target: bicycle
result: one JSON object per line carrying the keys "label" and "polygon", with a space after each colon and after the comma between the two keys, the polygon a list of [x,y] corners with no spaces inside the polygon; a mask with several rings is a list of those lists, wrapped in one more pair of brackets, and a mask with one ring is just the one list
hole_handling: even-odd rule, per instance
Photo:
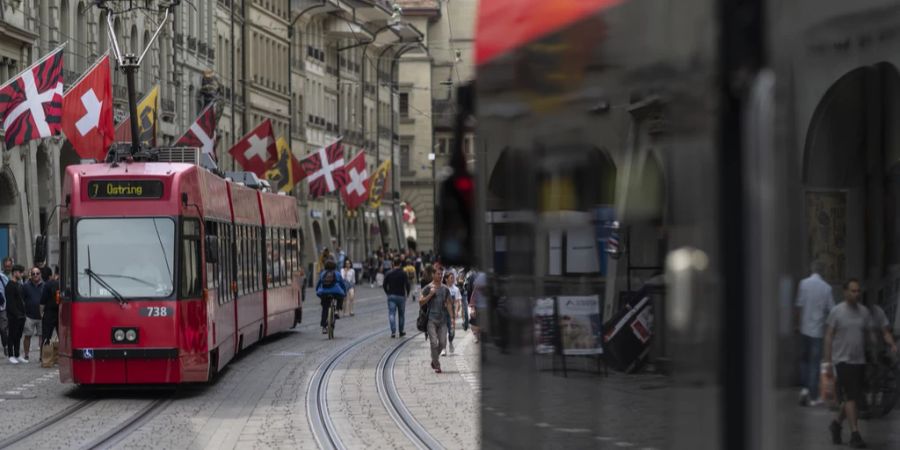
{"label": "bicycle", "polygon": [[335,315],[337,310],[338,300],[337,296],[331,295],[325,296],[329,301],[329,305],[327,315],[326,323],[327,333],[328,339],[334,339]]}
{"label": "bicycle", "polygon": [[896,357],[885,352],[881,352],[877,357],[872,358],[872,362],[868,364],[863,401],[860,414],[861,418],[878,418],[886,416],[895,406],[900,396],[900,365]]}

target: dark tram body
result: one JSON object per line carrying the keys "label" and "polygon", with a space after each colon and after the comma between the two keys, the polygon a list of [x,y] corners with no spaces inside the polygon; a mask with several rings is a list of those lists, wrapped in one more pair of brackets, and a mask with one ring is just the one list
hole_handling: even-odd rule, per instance
{"label": "dark tram body", "polygon": [[[571,0],[541,1],[481,0],[477,37],[477,139],[480,261],[490,274],[489,299],[483,303],[482,440],[484,448],[597,448],[602,445],[642,448],[709,449],[783,449],[826,448],[828,409],[797,407],[802,341],[794,322],[798,286],[815,260],[822,263],[836,303],[843,299],[842,284],[851,277],[862,281],[864,304],[884,310],[895,336],[900,334],[900,56],[900,5],[890,1]],[[873,448],[900,448],[897,414],[862,422],[862,433]],[[628,338],[630,349],[617,348],[616,336]]]}

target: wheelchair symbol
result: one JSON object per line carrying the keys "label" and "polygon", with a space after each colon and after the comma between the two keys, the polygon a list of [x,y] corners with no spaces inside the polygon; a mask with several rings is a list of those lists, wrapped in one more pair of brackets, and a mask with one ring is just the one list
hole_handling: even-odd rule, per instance
{"label": "wheelchair symbol", "polygon": [[83,358],[87,360],[89,360],[93,359],[93,350],[89,349],[85,349],[84,351],[83,349]]}

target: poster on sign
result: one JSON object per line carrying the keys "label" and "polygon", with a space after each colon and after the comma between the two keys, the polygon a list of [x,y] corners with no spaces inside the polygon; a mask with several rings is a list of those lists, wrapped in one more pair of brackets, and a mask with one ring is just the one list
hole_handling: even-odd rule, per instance
{"label": "poster on sign", "polygon": [[541,298],[536,300],[533,309],[534,331],[535,353],[540,354],[551,354],[555,352],[556,332],[556,325],[554,315],[554,298]]}
{"label": "poster on sign", "polygon": [[602,326],[600,300],[598,295],[590,296],[558,296],[560,331],[562,338],[563,354],[568,355],[595,355],[603,353],[602,344]]}

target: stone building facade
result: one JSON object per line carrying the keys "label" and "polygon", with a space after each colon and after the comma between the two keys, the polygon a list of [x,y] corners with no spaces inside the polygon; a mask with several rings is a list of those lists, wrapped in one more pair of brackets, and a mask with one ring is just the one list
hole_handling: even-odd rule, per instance
{"label": "stone building facade", "polygon": [[[187,129],[205,105],[215,101],[219,117],[217,153],[222,170],[239,170],[226,150],[263,119],[271,119],[276,135],[288,137],[292,151],[299,158],[343,136],[346,160],[364,151],[370,175],[384,159],[396,160],[396,89],[390,60],[403,43],[421,40],[422,35],[396,15],[390,2],[383,0],[303,0],[290,2],[273,0],[197,0],[178,6],[149,51],[136,80],[138,98],[158,84],[161,88],[158,132],[159,144],[171,144]],[[66,41],[65,78],[67,86],[110,47],[106,15],[87,1],[59,0],[6,2],[0,21],[0,82],[8,79],[61,43]],[[0,160],[0,257],[8,254],[20,261],[32,260],[31,243],[37,234],[57,235],[58,223],[54,212],[64,167],[81,161],[62,136],[3,151]],[[381,208],[348,213],[337,195],[309,200],[303,182],[295,190],[301,213],[305,259],[310,263],[323,248],[342,246],[354,260],[380,247],[403,248],[399,230],[399,182],[391,183]],[[158,16],[143,9],[115,16],[113,26],[122,52],[138,52],[150,41]],[[117,122],[127,117],[127,92],[124,74],[113,74],[114,109]],[[162,2],[148,0],[144,6],[153,9]]]}

